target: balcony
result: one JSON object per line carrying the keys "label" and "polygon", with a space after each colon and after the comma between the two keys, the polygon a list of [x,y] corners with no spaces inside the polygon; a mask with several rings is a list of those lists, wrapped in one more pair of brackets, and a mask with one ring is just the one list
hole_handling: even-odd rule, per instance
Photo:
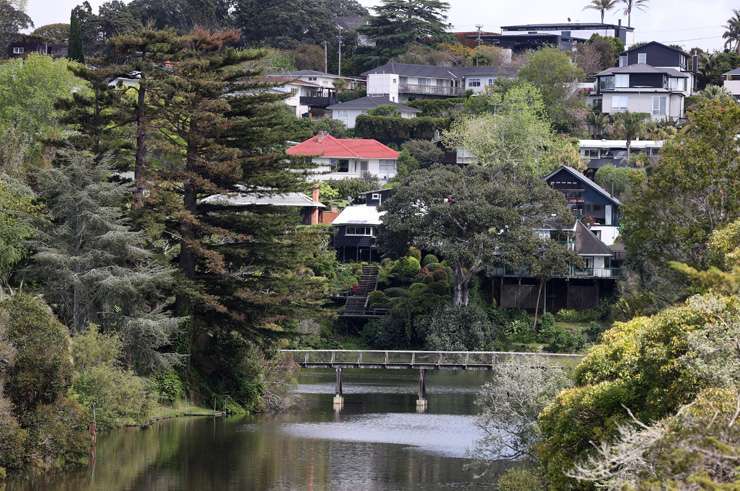
{"label": "balcony", "polygon": [[399,85],[399,93],[406,94],[455,97],[464,95],[465,91],[462,87],[443,86],[433,85],[423,85],[403,83]]}
{"label": "balcony", "polygon": [[336,97],[332,96],[300,96],[300,104],[303,105],[316,108],[325,108],[329,106],[337,103]]}
{"label": "balcony", "polygon": [[[593,278],[618,279],[622,277],[622,272],[621,268],[581,268],[571,267],[567,274],[555,275],[559,278]],[[493,276],[498,277],[529,278],[530,276],[526,270],[499,267],[494,269]]]}

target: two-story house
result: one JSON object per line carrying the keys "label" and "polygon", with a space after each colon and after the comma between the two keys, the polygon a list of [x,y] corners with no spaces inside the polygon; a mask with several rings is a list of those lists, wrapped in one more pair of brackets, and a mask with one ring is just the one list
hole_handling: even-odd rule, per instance
{"label": "two-story house", "polygon": [[[575,224],[571,227],[553,225],[536,230],[537,235],[544,240],[559,240],[580,257],[582,264],[571,266],[567,272],[547,282],[544,294],[544,304],[548,311],[556,311],[563,308],[584,309],[596,307],[602,299],[614,294],[616,281],[620,276],[621,264],[624,258],[622,245],[618,240],[619,234],[620,202],[597,184],[580,172],[570,166],[563,166],[545,178],[548,184],[562,193],[576,218]],[[527,271],[518,271],[507,268],[498,268],[493,276],[492,288],[493,296],[499,306],[510,308],[535,309],[538,292],[538,281],[530,276]]]}
{"label": "two-story house", "polygon": [[595,90],[591,97],[594,105],[606,114],[614,114],[622,112],[646,113],[654,120],[681,120],[685,113],[685,98],[693,94],[694,76],[689,70],[690,55],[677,48],[654,42],[643,45],[637,46],[622,53],[619,58],[619,66],[607,69],[597,74]]}
{"label": "two-story house", "polygon": [[361,203],[352,205],[344,209],[331,223],[334,230],[333,245],[340,261],[378,261],[380,257],[377,245],[377,238],[378,230],[382,223],[382,217],[385,212],[378,211],[382,203],[393,191],[387,189],[367,192],[361,195]]}
{"label": "two-story house", "polygon": [[339,139],[323,132],[305,141],[291,147],[286,151],[289,156],[310,158],[315,166],[309,171],[307,179],[315,181],[339,180],[369,178],[384,182],[396,176],[399,153],[374,139]]}
{"label": "two-story house", "polygon": [[392,101],[401,103],[420,98],[460,97],[468,91],[475,93],[480,93],[493,84],[498,77],[509,78],[513,77],[513,70],[493,67],[448,67],[391,62],[362,74],[367,77],[367,96],[386,96]]}
{"label": "two-story house", "polygon": [[368,96],[332,105],[327,107],[331,114],[332,119],[340,121],[349,129],[354,129],[356,125],[356,121],[359,116],[368,114],[368,112],[380,106],[391,106],[399,113],[402,118],[410,119],[416,117],[420,110],[406,105],[391,101],[387,95],[379,96]]}

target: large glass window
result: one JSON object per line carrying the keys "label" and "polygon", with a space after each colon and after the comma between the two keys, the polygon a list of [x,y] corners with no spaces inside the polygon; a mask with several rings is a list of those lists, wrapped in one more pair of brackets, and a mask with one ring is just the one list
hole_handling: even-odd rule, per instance
{"label": "large glass window", "polygon": [[374,228],[369,226],[347,226],[345,234],[347,236],[370,236],[370,237],[374,236]]}
{"label": "large glass window", "polygon": [[630,74],[616,74],[615,79],[615,87],[620,88],[625,88],[629,87],[630,82],[629,75]]}
{"label": "large glass window", "polygon": [[396,161],[390,160],[381,160],[380,163],[380,174],[384,176],[389,176],[387,175],[395,174],[396,170]]}
{"label": "large glass window", "polygon": [[599,86],[600,90],[604,91],[605,90],[614,90],[615,84],[614,76],[602,76],[604,77],[599,77]]}
{"label": "large glass window", "polygon": [[333,159],[332,162],[333,171],[336,172],[349,172],[349,160],[345,159]]}
{"label": "large glass window", "polygon": [[652,116],[667,116],[667,96],[653,96],[652,101]]}

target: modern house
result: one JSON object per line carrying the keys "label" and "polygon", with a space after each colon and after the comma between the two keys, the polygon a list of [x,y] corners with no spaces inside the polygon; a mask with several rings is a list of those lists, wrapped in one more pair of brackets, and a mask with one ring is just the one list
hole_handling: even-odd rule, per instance
{"label": "modern house", "polygon": [[591,97],[593,104],[603,112],[609,114],[624,112],[645,113],[649,114],[653,120],[681,120],[685,113],[685,98],[692,95],[694,86],[694,75],[689,69],[691,56],[680,49],[654,42],[637,46],[622,53],[619,58],[619,66],[607,69],[597,74],[597,80],[595,91]]}
{"label": "modern house", "polygon": [[[624,167],[628,165],[627,156],[627,140],[579,140],[579,150],[581,158],[586,164],[588,169],[585,173],[586,176],[592,178],[597,170],[602,167],[609,165],[617,167]],[[660,152],[665,142],[661,140],[635,140],[630,142],[630,152],[632,156],[637,155],[645,155],[651,163],[657,161]]]}
{"label": "modern house", "polygon": [[389,197],[392,190],[377,190],[362,194],[364,203],[352,205],[344,209],[332,223],[334,230],[333,245],[337,252],[338,258],[342,261],[378,261],[380,257],[377,246],[377,235],[378,229],[382,224],[382,217],[385,212],[380,212],[379,208],[383,201]]}
{"label": "modern house", "polygon": [[[541,228],[535,232],[543,239],[560,241],[581,257],[582,265],[570,267],[568,271],[546,283],[543,301],[546,310],[555,311],[565,308],[584,309],[596,307],[602,299],[613,294],[624,257],[622,245],[618,240],[619,210],[621,203],[593,181],[572,167],[563,166],[545,178],[549,185],[563,194],[577,219],[573,227],[565,228],[554,226]],[[518,271],[507,268],[498,268],[493,276],[492,295],[499,306],[507,308],[535,309],[539,287],[537,279],[531,277],[527,271]]]}
{"label": "modern house", "polygon": [[353,90],[364,86],[364,80],[352,77],[345,77],[312,70],[300,70],[298,71],[272,74],[267,76],[268,80],[277,83],[273,91],[289,94],[285,102],[295,113],[296,117],[321,117],[327,114],[327,107],[337,102],[337,91],[346,89]]}
{"label": "modern house", "polygon": [[392,101],[402,103],[421,98],[433,98],[456,97],[462,96],[468,91],[475,93],[483,92],[487,86],[493,85],[497,78],[511,78],[515,75],[510,68],[482,67],[451,67],[411,64],[406,64],[391,62],[362,74],[367,77],[367,96],[386,96]]}
{"label": "modern house", "polygon": [[327,107],[331,114],[332,119],[340,121],[349,129],[355,128],[357,116],[365,115],[370,111],[380,106],[391,106],[395,108],[402,118],[415,118],[420,110],[406,105],[391,101],[387,95],[380,96],[368,96],[332,105]]}
{"label": "modern house", "polygon": [[274,74],[275,76],[288,77],[313,83],[323,87],[338,90],[342,89],[351,90],[359,89],[365,85],[365,80],[360,78],[343,76],[312,70],[299,70],[284,73]]}
{"label": "modern house", "polygon": [[337,216],[329,211],[327,207],[319,201],[319,187],[313,189],[311,197],[299,192],[285,193],[276,193],[266,189],[252,192],[239,191],[214,195],[202,199],[199,203],[217,208],[253,209],[257,207],[268,207],[293,208],[299,211],[302,218],[302,223],[306,225],[313,225],[330,223]]}
{"label": "modern house", "polygon": [[723,74],[723,85],[726,90],[731,94],[740,102],[740,67],[739,67],[727,72]]}
{"label": "modern house", "polygon": [[399,153],[376,140],[368,139],[339,139],[323,132],[308,140],[289,148],[287,152],[289,156],[311,158],[316,167],[308,172],[308,179],[316,181],[355,179],[369,178],[384,182],[396,176]]}

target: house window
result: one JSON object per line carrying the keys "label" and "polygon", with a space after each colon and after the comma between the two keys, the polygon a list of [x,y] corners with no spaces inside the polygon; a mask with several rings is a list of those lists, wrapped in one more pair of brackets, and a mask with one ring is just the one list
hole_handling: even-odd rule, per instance
{"label": "house window", "polygon": [[12,51],[14,55],[20,55],[24,54],[25,50],[24,47],[13,47]]}
{"label": "house window", "polygon": [[345,173],[349,172],[349,160],[343,159],[333,159],[332,161],[332,165],[334,172],[338,172]]}
{"label": "house window", "polygon": [[616,96],[616,95],[612,97],[612,110],[615,112],[624,112],[628,110],[629,100],[629,96]]}
{"label": "house window", "polygon": [[494,84],[494,79],[488,79],[488,84],[489,86],[493,86]]}
{"label": "house window", "polygon": [[667,96],[653,96],[652,101],[652,116],[666,116],[667,112]]}
{"label": "house window", "polygon": [[359,169],[360,173],[367,173],[369,169],[369,164],[367,160],[363,160],[359,161]]}
{"label": "house window", "polygon": [[425,78],[419,78],[418,81],[418,85],[425,86],[433,85],[431,83],[431,79]]}
{"label": "house window", "polygon": [[599,87],[601,91],[608,90],[614,90],[615,84],[614,76],[606,76],[604,77],[600,77],[599,80]]}
{"label": "house window", "polygon": [[371,199],[376,201],[381,199],[381,195],[378,193],[372,193],[371,195]]}
{"label": "house window", "polygon": [[473,87],[479,87],[481,86],[481,82],[480,79],[470,79],[468,82],[468,86]]}
{"label": "house window", "polygon": [[638,63],[641,64],[647,64],[647,53],[638,53]]}
{"label": "house window", "polygon": [[316,81],[317,79],[317,77],[308,77],[308,80],[311,81]]}
{"label": "house window", "polygon": [[395,175],[396,171],[396,161],[380,161],[380,174],[383,176],[388,176]]}
{"label": "house window", "polygon": [[627,74],[616,74],[615,79],[615,87],[620,88],[625,88],[629,87],[629,75]]}
{"label": "house window", "polygon": [[619,57],[619,67],[622,67],[627,66],[628,62],[628,58],[627,55],[623,55]]}
{"label": "house window", "polygon": [[347,236],[370,236],[370,237],[374,236],[374,228],[367,226],[347,226],[345,234]]}

